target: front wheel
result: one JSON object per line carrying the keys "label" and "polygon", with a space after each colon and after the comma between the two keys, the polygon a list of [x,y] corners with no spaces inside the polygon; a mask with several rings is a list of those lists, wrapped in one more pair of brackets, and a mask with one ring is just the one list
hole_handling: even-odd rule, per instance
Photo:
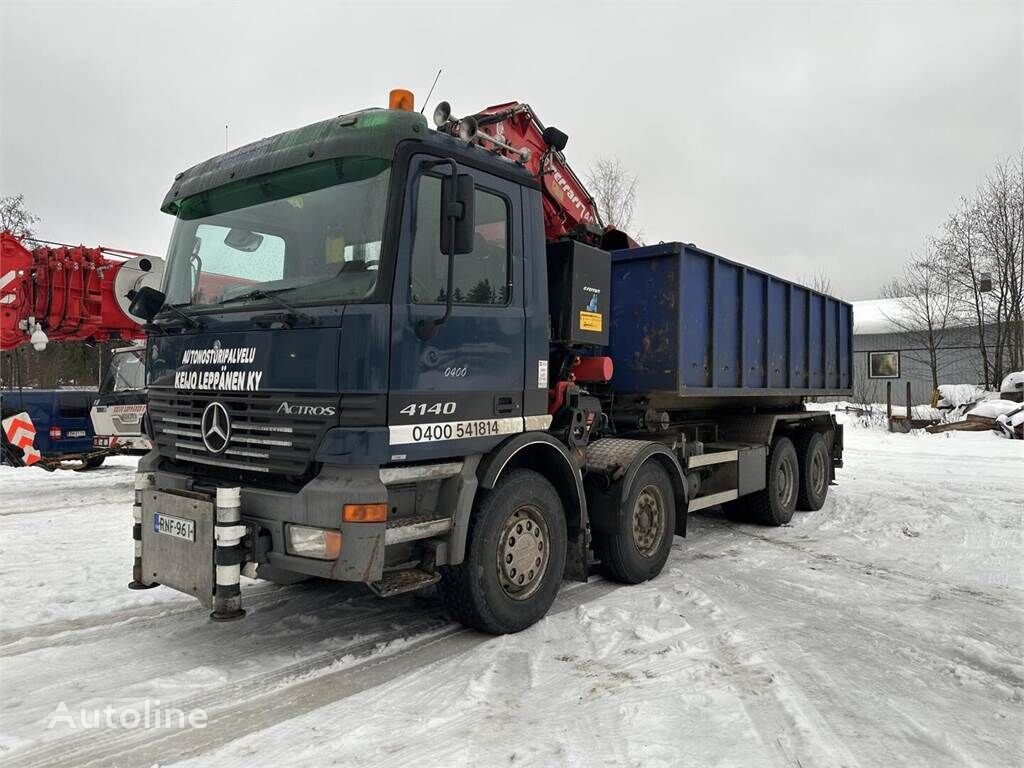
{"label": "front wheel", "polygon": [[655,577],[661,572],[669,555],[675,528],[675,498],[670,478],[663,466],[652,460],[640,468],[618,510],[616,534],[594,534],[595,549],[606,573],[613,580],[628,584],[637,584]]}
{"label": "front wheel", "polygon": [[558,494],[546,478],[532,470],[516,469],[504,476],[493,490],[483,494],[475,506],[468,526],[466,559],[459,565],[442,567],[439,591],[448,610],[460,623],[494,634],[517,632],[533,624],[547,613],[560,587],[566,557],[567,537],[565,516]]}

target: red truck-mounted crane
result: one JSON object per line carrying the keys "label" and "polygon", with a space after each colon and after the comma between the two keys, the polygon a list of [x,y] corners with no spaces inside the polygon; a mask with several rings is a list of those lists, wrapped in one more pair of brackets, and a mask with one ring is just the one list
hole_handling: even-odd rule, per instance
{"label": "red truck-mounted crane", "polygon": [[[142,254],[103,247],[41,245],[30,250],[8,231],[0,232],[0,351],[10,351],[28,343],[41,351],[49,342],[131,340],[146,338],[139,319],[129,313],[130,294],[144,285],[159,285],[163,259]],[[34,446],[35,428],[27,413],[19,412],[2,419],[3,453],[8,461],[25,464],[46,463]]]}
{"label": "red truck-mounted crane", "polygon": [[[434,111],[433,120],[438,130],[474,144],[521,165],[537,178],[542,192],[542,206],[545,240],[549,242],[570,239],[608,251],[639,247],[639,243],[628,234],[602,221],[597,203],[568,163],[563,152],[569,140],[567,134],[552,126],[545,127],[529,104],[513,101],[490,106],[472,115],[460,119],[452,117],[450,104],[443,100]],[[585,357],[572,350],[564,350],[562,355],[552,355],[556,368],[556,382],[550,391],[549,410],[552,414],[560,409],[568,392],[577,381],[603,381],[610,378],[611,360],[606,357]]]}
{"label": "red truck-mounted crane", "polygon": [[603,224],[595,201],[567,162],[563,153],[569,137],[555,127],[545,127],[528,104],[520,102],[508,102],[490,106],[473,115],[459,119],[452,118],[449,102],[440,102],[434,114],[434,122],[439,131],[476,143],[524,166],[539,180],[543,195],[543,214],[546,240],[552,241],[569,238],[608,250],[636,247],[638,243],[632,237],[610,225]]}

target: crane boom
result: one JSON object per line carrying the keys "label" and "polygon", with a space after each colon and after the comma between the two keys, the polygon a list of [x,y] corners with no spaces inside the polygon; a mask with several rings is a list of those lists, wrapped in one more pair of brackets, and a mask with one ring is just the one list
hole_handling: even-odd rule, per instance
{"label": "crane boom", "polygon": [[[115,282],[122,288],[131,287],[134,272],[157,274],[162,260],[155,257],[139,256],[129,262],[106,248],[40,246],[30,250],[9,232],[3,231],[0,237],[0,351],[6,351],[30,342],[35,332],[38,342],[87,340],[140,339],[145,336],[137,319],[128,314],[126,298],[115,293]],[[127,265],[132,266],[119,281],[117,276]]]}
{"label": "crane boom", "polygon": [[633,247],[639,244],[626,233],[602,222],[596,202],[566,160],[563,150],[568,139],[567,135],[552,127],[545,127],[528,104],[520,102],[508,102],[490,106],[471,116],[458,120],[450,119],[448,103],[443,103],[435,115],[435,122],[440,130],[477,143],[523,165],[538,179],[543,193],[543,209],[545,237],[548,241],[570,238],[610,250]]}

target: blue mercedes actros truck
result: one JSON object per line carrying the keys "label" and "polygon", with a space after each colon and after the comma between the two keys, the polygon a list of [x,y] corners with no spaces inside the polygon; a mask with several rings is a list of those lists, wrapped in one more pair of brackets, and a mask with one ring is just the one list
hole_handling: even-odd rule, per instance
{"label": "blue mercedes actros truck", "polygon": [[140,462],[136,483],[134,589],[163,585],[194,595],[221,620],[242,616],[240,575],[286,584],[311,577],[363,583],[383,597],[435,585],[454,618],[491,634],[520,631],[545,615],[564,579],[584,580],[595,570],[629,585],[659,576],[676,535],[685,536],[689,512],[720,505],[738,519],[768,525],[786,525],[796,509],[820,509],[842,459],[842,431],[830,414],[804,409],[807,397],[851,394],[852,312],[851,305],[679,241],[642,247],[599,221],[590,197],[564,161],[565,133],[543,126],[526,104],[509,104],[456,121],[442,102],[432,128],[400,98],[393,108],[358,111],[268,138],[208,160],[177,175],[161,209],[176,218],[161,290],[140,289],[131,310],[147,320],[148,432],[155,446]]}

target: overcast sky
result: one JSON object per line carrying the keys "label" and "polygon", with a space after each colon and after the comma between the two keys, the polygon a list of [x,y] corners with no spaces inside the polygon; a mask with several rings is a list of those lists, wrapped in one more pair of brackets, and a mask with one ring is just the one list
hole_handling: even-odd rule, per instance
{"label": "overcast sky", "polygon": [[942,222],[959,197],[972,191],[996,161],[1024,149],[1024,3],[624,3],[405,4],[203,3],[61,3],[0,0],[0,194],[24,193],[44,238],[164,253],[171,220],[157,209],[176,172],[225,149],[225,122],[231,147],[336,114],[386,103],[389,88],[410,87],[422,101],[439,66],[445,71],[426,112],[442,97],[461,115],[504,100],[529,101],[543,121],[569,133],[568,159],[582,175],[597,156],[616,156],[640,177],[638,217],[645,241],[682,240],[794,279],[825,268],[837,293],[848,299],[870,298]]}

